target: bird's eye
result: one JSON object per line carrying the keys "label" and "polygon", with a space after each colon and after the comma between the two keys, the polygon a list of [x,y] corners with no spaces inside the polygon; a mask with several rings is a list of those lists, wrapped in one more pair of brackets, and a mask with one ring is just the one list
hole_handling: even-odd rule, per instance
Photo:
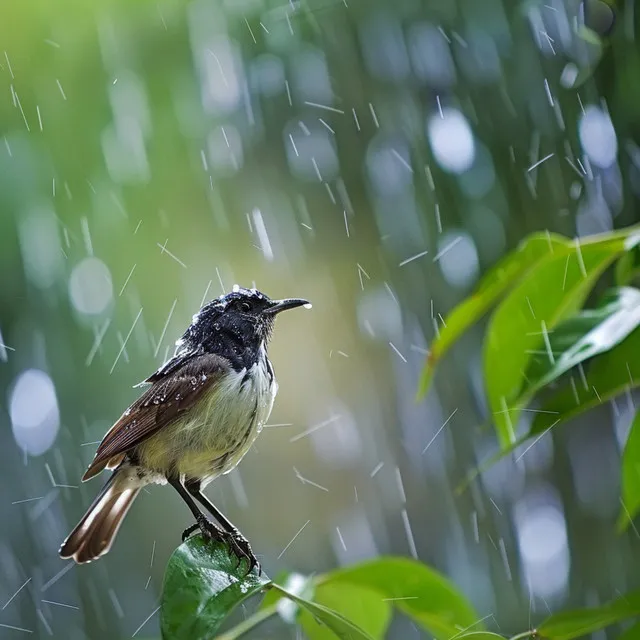
{"label": "bird's eye", "polygon": [[250,310],[250,305],[246,302],[242,302],[240,305],[240,310],[245,313],[248,313]]}

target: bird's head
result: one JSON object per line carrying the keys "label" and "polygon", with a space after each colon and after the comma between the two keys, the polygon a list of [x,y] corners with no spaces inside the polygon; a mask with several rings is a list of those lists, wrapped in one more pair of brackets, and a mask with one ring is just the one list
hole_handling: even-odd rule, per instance
{"label": "bird's head", "polygon": [[220,296],[204,305],[193,317],[191,324],[178,344],[193,347],[200,346],[206,351],[223,355],[230,349],[234,352],[243,351],[257,351],[261,345],[270,339],[276,315],[283,311],[303,306],[311,306],[307,300],[298,298],[274,300],[257,290],[242,288],[236,285],[231,292]]}

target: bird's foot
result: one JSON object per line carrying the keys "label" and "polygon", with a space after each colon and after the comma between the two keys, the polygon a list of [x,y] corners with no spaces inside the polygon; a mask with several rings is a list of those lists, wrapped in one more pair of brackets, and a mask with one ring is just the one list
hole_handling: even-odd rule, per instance
{"label": "bird's foot", "polygon": [[224,540],[229,546],[229,550],[237,556],[239,563],[242,558],[247,560],[249,564],[248,573],[252,571],[255,567],[258,571],[258,575],[261,575],[262,570],[261,566],[253,552],[248,540],[237,530],[234,530],[230,532],[223,532]]}
{"label": "bird's foot", "polygon": [[255,566],[258,570],[259,576],[262,570],[260,564],[255,556],[247,539],[237,530],[230,532],[224,531],[207,519],[203,519],[183,531],[182,538],[183,543],[193,533],[199,529],[204,537],[215,541],[227,544],[229,548],[229,552],[234,554],[238,559],[238,563],[243,559],[247,560],[249,564],[248,572],[252,571]]}
{"label": "bird's foot", "polygon": [[212,539],[221,542],[226,542],[225,533],[216,525],[203,516],[203,517],[194,524],[184,530],[182,534],[182,541],[185,542],[193,533],[199,529],[202,534],[205,538]]}
{"label": "bird's foot", "polygon": [[182,534],[182,542],[184,543],[191,535],[193,533],[200,528],[200,526],[197,522],[184,530]]}

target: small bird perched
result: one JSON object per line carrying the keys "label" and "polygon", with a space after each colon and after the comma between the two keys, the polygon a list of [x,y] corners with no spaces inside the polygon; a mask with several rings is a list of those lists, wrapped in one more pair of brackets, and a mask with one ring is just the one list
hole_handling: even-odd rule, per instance
{"label": "small bird perched", "polygon": [[[197,313],[181,339],[177,341],[175,355],[138,386],[147,385],[147,389],[124,413],[105,435],[82,480],[89,480],[106,468],[114,471],[86,513],[59,549],[61,558],[72,558],[78,563],[89,562],[107,553],[124,518],[136,496],[145,485],[169,483],[176,489],[195,517],[197,524],[183,531],[183,540],[198,527],[206,537],[225,543],[241,558],[248,558],[250,571],[258,563],[248,542],[202,492],[203,488],[216,477],[232,470],[248,451],[270,415],[278,387],[266,349],[273,330],[276,313],[309,304],[305,299],[273,300],[256,290],[234,286],[233,291],[208,303]],[[219,527],[207,518],[193,499],[200,502],[218,522]]]}

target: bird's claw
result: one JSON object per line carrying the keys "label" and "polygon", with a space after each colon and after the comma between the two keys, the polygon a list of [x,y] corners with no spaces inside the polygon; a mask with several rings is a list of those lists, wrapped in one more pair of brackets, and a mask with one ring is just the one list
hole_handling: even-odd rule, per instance
{"label": "bird's claw", "polygon": [[247,560],[249,564],[247,573],[249,573],[255,568],[257,568],[259,576],[262,571],[261,566],[253,552],[248,540],[237,530],[233,532],[224,532],[225,541],[229,546],[229,552],[235,554],[238,559],[238,566],[242,558]]}
{"label": "bird's claw", "polygon": [[200,528],[200,526],[197,522],[196,524],[192,525],[184,530],[182,534],[182,541],[183,543],[190,537],[193,532]]}
{"label": "bird's claw", "polygon": [[225,532],[213,523],[208,520],[203,520],[185,529],[182,535],[183,542],[195,531],[199,529],[206,538],[227,544],[229,553],[236,555],[238,562],[236,569],[242,559],[246,559],[249,563],[248,574],[256,567],[260,576],[262,572],[261,566],[253,552],[248,541],[239,531]]}

